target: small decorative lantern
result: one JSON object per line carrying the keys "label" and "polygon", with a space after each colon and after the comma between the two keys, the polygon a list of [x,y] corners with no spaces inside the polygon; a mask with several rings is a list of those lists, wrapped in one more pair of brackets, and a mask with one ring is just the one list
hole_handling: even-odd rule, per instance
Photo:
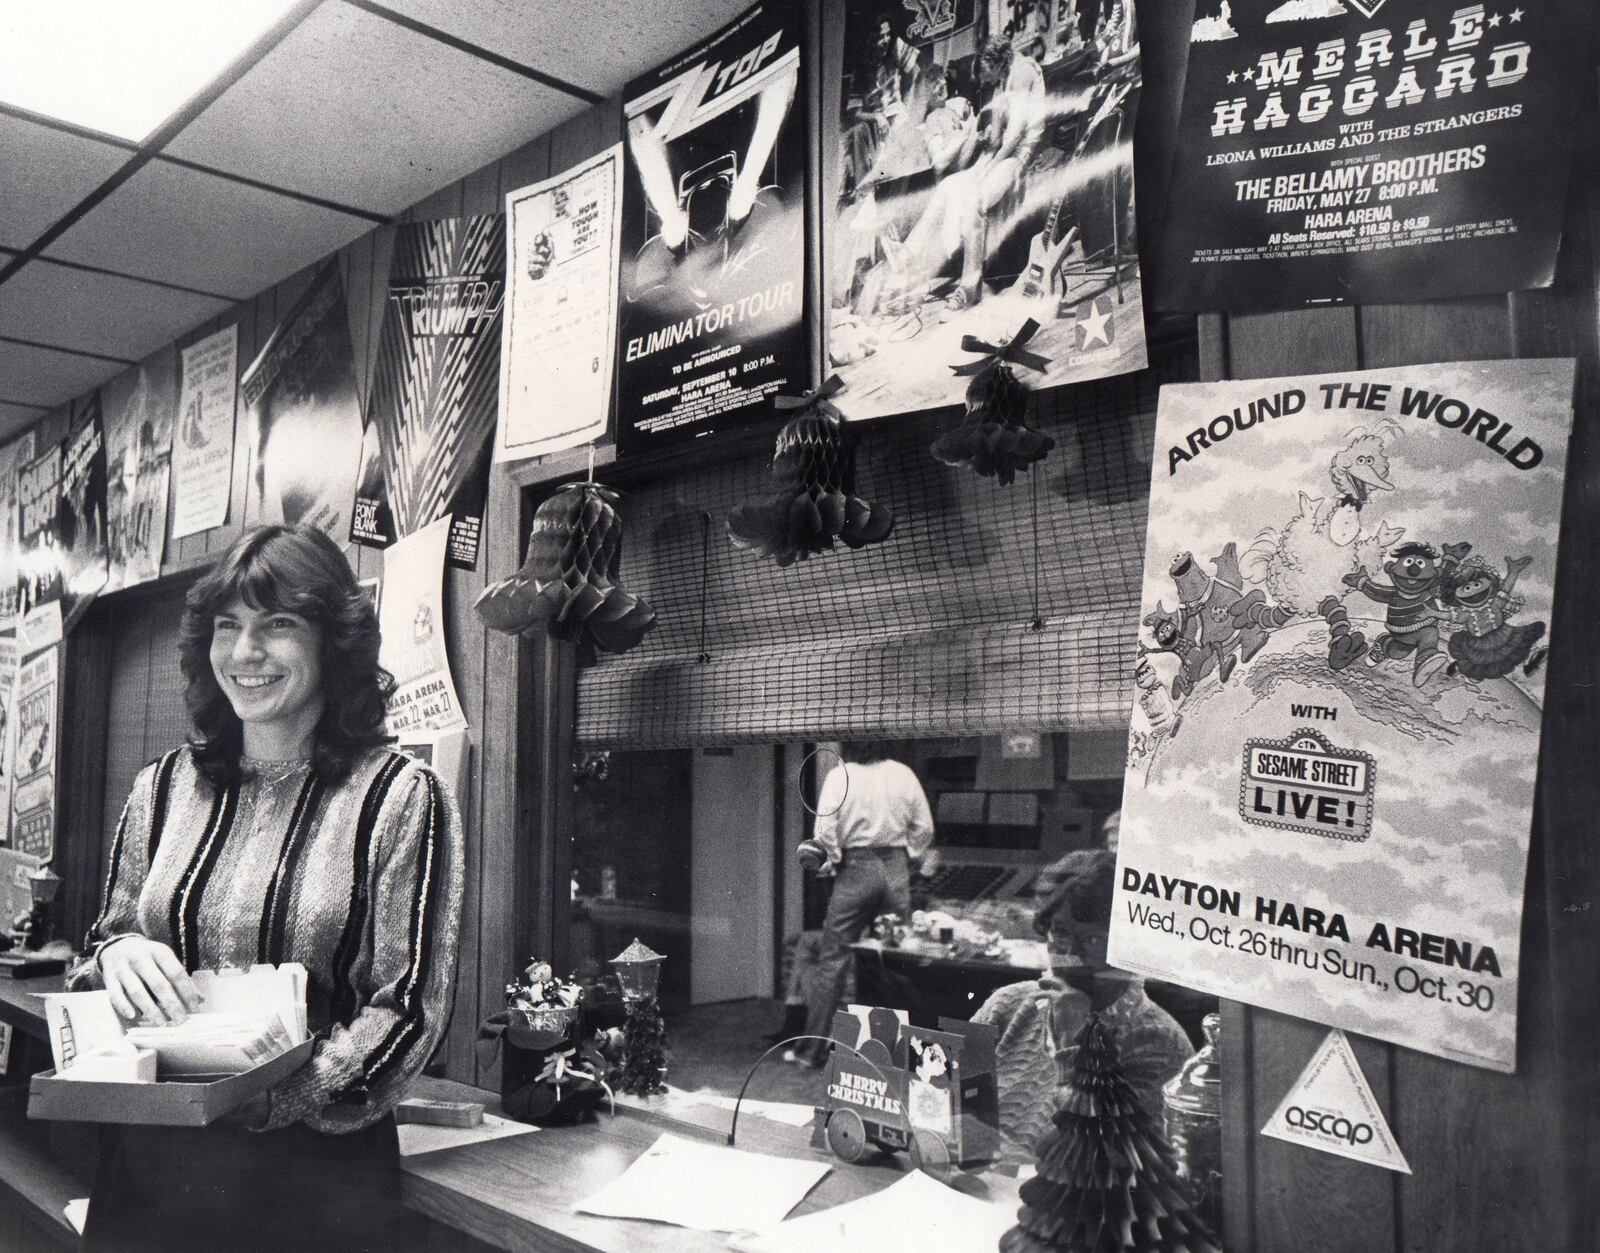
{"label": "small decorative lantern", "polygon": [[665,1023],[655,998],[663,955],[654,952],[637,939],[609,963],[616,967],[627,1012],[624,1030],[622,1087],[625,1092],[641,1096],[663,1093],[667,1090],[664,1080],[667,1068]]}
{"label": "small decorative lantern", "polygon": [[631,1008],[647,997],[654,999],[659,980],[661,963],[665,960],[665,956],[654,952],[636,938],[629,946],[609,963],[616,967],[625,1004]]}
{"label": "small decorative lantern", "polygon": [[49,865],[42,865],[28,872],[27,877],[32,909],[19,923],[19,930],[25,934],[24,944],[27,949],[38,950],[50,939],[52,906],[63,880]]}

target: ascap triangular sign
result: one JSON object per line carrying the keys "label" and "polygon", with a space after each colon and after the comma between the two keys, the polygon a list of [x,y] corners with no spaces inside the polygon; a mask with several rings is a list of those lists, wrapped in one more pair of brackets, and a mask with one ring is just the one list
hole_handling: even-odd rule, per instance
{"label": "ascap triangular sign", "polygon": [[1344,1033],[1332,1029],[1262,1131],[1262,1134],[1406,1174],[1413,1173],[1397,1144]]}

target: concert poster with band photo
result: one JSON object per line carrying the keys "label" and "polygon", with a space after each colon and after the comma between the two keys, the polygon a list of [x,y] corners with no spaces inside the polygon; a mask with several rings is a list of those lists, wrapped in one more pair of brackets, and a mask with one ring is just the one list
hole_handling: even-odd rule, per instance
{"label": "concert poster with band photo", "polygon": [[1400,302],[1547,286],[1554,273],[1594,7],[1593,0],[1197,0],[1154,305],[1161,309],[1239,312],[1324,304]]}
{"label": "concert poster with band photo", "polygon": [[1002,344],[1031,319],[1040,325],[1027,347],[1049,361],[1033,385],[1055,385],[1136,371],[1147,364],[1139,261],[1134,228],[1133,130],[1142,81],[1137,26],[1132,0],[1063,5],[1029,0],[847,0],[836,136],[825,140],[832,169],[825,194],[834,206],[827,255],[829,365],[849,386],[847,411],[857,419],[958,403],[967,385],[949,366],[969,359],[963,337]]}
{"label": "concert poster with band photo", "polygon": [[621,294],[617,328],[618,455],[669,447],[771,415],[773,395],[803,393],[809,381],[809,343],[803,322],[807,142],[800,80],[803,16],[796,5],[759,4],[691,50],[628,85],[624,97],[627,160],[623,184]]}
{"label": "concert poster with band photo", "polygon": [[1114,966],[1503,1073],[1515,1070],[1521,921],[1545,690],[1574,362],[1555,358],[1409,366],[1312,376],[1163,386],[1157,415],[1143,584],[1129,697],[1132,710],[1109,955]]}

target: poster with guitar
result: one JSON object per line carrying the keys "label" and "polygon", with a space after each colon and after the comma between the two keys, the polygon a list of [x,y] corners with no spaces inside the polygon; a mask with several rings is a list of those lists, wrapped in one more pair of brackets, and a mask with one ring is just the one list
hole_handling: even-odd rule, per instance
{"label": "poster with guitar", "polygon": [[1049,386],[1131,372],[1147,364],[1141,281],[1134,227],[1133,126],[1142,81],[1133,0],[1072,6],[1020,0],[847,0],[844,56],[826,184],[833,199],[827,282],[829,309],[826,349],[831,367],[849,384],[848,412],[859,419],[960,402],[966,383],[948,368],[963,359],[963,336],[1002,343],[1030,318],[1041,325],[1029,346],[1050,362],[1038,385]]}

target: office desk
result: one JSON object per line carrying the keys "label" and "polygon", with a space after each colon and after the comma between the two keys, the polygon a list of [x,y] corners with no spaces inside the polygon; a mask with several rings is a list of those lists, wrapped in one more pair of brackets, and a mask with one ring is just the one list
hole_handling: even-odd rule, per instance
{"label": "office desk", "polygon": [[1018,965],[1002,960],[983,957],[950,957],[946,945],[911,937],[897,946],[885,946],[880,940],[864,940],[850,946],[856,961],[857,999],[863,1003],[907,1010],[914,1025],[935,1028],[940,1016],[967,1020],[994,990],[1013,983],[1039,978],[1043,969],[1037,965]]}

